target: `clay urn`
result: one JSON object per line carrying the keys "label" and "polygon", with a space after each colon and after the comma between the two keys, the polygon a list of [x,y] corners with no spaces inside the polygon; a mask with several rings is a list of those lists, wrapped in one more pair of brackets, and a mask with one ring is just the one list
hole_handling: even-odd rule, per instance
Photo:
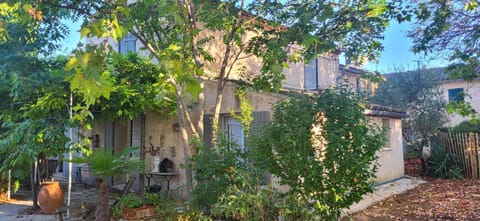
{"label": "clay urn", "polygon": [[53,214],[57,211],[55,210],[59,208],[64,205],[64,194],[61,188],[60,182],[56,181],[49,181],[47,182],[43,182],[40,190],[38,196],[38,202],[41,209],[42,213],[47,214]]}

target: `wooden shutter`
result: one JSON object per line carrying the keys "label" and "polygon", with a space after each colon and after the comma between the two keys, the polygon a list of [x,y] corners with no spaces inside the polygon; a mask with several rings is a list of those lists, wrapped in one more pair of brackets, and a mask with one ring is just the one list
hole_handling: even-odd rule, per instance
{"label": "wooden shutter", "polygon": [[204,143],[207,147],[212,147],[213,131],[213,115],[209,114],[205,114],[203,119],[204,133],[203,137]]}
{"label": "wooden shutter", "polygon": [[113,140],[114,134],[114,124],[110,122],[106,122],[105,125],[105,138],[104,147],[107,149],[112,149],[114,144]]}
{"label": "wooden shutter", "polygon": [[317,84],[318,86],[317,79],[317,60],[316,58],[312,60],[311,63],[307,64],[304,65],[304,80],[305,80],[304,84],[305,89],[317,89]]}
{"label": "wooden shutter", "polygon": [[255,134],[262,133],[265,126],[265,125],[271,121],[271,112],[267,111],[254,111],[256,112],[252,112],[253,120],[252,124],[251,125],[250,134]]}
{"label": "wooden shutter", "polygon": [[[253,119],[254,119],[251,125],[250,134],[255,135],[261,134],[264,130],[266,125],[271,121],[271,112],[267,111],[258,111],[252,113]],[[263,175],[263,181],[260,183],[263,185],[270,185],[271,183],[271,173],[267,171]]]}

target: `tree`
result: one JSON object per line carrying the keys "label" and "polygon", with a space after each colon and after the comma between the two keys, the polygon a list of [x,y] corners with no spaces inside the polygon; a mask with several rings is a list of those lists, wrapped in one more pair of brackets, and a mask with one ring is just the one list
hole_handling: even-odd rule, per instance
{"label": "tree", "polygon": [[310,96],[304,95],[294,96],[277,104],[274,109],[274,115],[272,124],[266,128],[265,132],[260,139],[253,143],[253,148],[257,155],[253,162],[259,167],[266,166],[266,169],[279,178],[280,184],[288,185],[289,189],[286,195],[287,202],[284,206],[283,215],[289,219],[310,220],[314,219],[329,220],[337,220],[343,208],[347,208],[352,204],[361,200],[364,194],[373,191],[373,180],[377,168],[376,159],[376,152],[384,145],[385,137],[381,130],[371,124],[364,114],[365,99],[349,90],[343,86],[318,91],[320,93]]}
{"label": "tree", "polygon": [[[423,52],[423,53],[443,56],[449,59],[451,63],[448,67],[447,71],[452,79],[461,78],[467,80],[472,80],[480,77],[480,37],[479,33],[480,17],[480,11],[478,7],[478,1],[472,0],[463,0],[447,1],[443,0],[441,1],[425,1],[417,3],[417,7],[413,7],[413,13],[416,19],[413,29],[409,32],[409,36],[413,38],[414,44],[412,50],[417,53]],[[477,115],[471,111],[471,106],[467,104],[462,106],[451,104],[452,108],[457,110],[458,114],[474,116]]]}
{"label": "tree", "polygon": [[[64,27],[54,18],[43,18],[41,13],[26,5],[22,8],[19,3],[10,5],[0,2],[0,52],[1,56],[0,65],[0,78],[2,82],[2,95],[5,100],[1,107],[0,121],[2,121],[2,129],[0,135],[0,153],[1,159],[0,174],[5,175],[8,170],[12,170],[13,179],[20,179],[31,176],[34,203],[33,207],[38,207],[36,199],[36,192],[39,180],[33,176],[32,166],[35,161],[44,157],[43,161],[49,157],[56,156],[63,153],[68,140],[65,134],[65,129],[68,123],[67,107],[69,90],[68,85],[64,80],[64,74],[63,70],[66,60],[45,58],[57,48],[57,43],[63,36]],[[46,31],[53,27],[57,29],[50,31]],[[59,15],[58,19],[63,16]]]}
{"label": "tree", "polygon": [[418,143],[419,140],[426,141],[437,133],[438,129],[442,127],[448,120],[446,113],[446,102],[439,87],[439,74],[437,69],[426,70],[420,69],[421,70],[399,72],[386,75],[386,81],[380,84],[372,101],[374,103],[394,107],[406,111],[409,117],[402,120],[402,135],[407,144],[415,149],[420,150],[425,143]]}

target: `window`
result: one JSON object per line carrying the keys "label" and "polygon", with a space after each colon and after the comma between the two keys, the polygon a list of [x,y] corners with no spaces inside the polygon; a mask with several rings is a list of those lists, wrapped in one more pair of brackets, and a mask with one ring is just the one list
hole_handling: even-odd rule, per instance
{"label": "window", "polygon": [[305,89],[317,89],[318,82],[317,75],[317,58],[315,58],[309,63],[304,65],[304,80],[305,80],[304,84]]}
{"label": "window", "polygon": [[122,38],[119,42],[119,52],[122,54],[128,54],[126,53],[131,52],[135,53],[136,51],[136,39],[134,35],[130,33],[127,34],[127,35]]}
{"label": "window", "polygon": [[390,134],[391,130],[390,125],[390,119],[382,119],[382,128],[386,138],[385,148],[389,148],[391,146],[390,143]]}
{"label": "window", "polygon": [[455,88],[451,89],[448,89],[448,96],[449,102],[457,102],[457,103],[465,101],[464,100],[464,89],[462,88]]}
{"label": "window", "polygon": [[238,120],[232,117],[225,117],[225,129],[227,133],[229,142],[233,142],[237,144],[239,149],[244,150],[244,132],[242,123]]}

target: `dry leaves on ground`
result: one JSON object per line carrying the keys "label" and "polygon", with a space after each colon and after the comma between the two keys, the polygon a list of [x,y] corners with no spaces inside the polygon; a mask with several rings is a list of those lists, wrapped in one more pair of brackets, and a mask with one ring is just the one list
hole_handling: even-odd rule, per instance
{"label": "dry leaves on ground", "polygon": [[351,216],[350,218],[354,220],[447,220],[480,220],[480,180],[464,179],[466,180],[452,180],[437,179],[430,180],[425,184],[401,194],[389,198],[372,206],[365,210],[357,214]]}

